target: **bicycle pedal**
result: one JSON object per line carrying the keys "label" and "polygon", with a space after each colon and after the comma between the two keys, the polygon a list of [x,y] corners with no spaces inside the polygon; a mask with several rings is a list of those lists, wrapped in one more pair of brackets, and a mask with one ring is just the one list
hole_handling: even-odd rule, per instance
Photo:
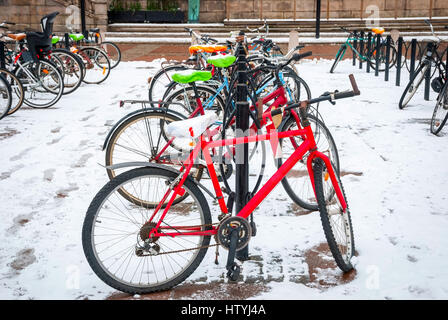
{"label": "bicycle pedal", "polygon": [[241,272],[241,267],[237,264],[235,263],[234,262],[230,268],[228,268],[227,275],[228,279],[231,281],[237,281]]}

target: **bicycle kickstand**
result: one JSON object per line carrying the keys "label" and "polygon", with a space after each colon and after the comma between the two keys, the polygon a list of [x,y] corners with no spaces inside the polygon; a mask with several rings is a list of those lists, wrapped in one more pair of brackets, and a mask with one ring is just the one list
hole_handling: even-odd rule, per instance
{"label": "bicycle kickstand", "polygon": [[227,276],[229,280],[233,281],[237,281],[240,274],[241,269],[239,265],[235,262],[235,257],[237,244],[241,226],[235,228],[231,228],[229,238],[230,236],[230,241],[229,250],[226,267],[227,271]]}

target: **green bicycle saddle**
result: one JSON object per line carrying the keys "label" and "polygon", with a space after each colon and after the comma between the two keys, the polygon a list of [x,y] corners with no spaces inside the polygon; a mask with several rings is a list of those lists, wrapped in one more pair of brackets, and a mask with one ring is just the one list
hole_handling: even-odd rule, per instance
{"label": "green bicycle saddle", "polygon": [[212,76],[211,72],[207,71],[191,70],[182,70],[172,75],[173,82],[174,81],[178,83],[189,83],[197,81],[205,81],[210,80]]}
{"label": "green bicycle saddle", "polygon": [[79,41],[83,39],[84,39],[84,35],[79,33],[77,34],[69,34],[69,37],[74,41]]}
{"label": "green bicycle saddle", "polygon": [[52,39],[52,44],[54,44],[58,43],[60,39],[59,36],[53,36]]}
{"label": "green bicycle saddle", "polygon": [[207,61],[210,64],[214,65],[215,67],[222,68],[226,68],[230,66],[235,62],[236,58],[235,56],[231,55],[216,55],[208,58]]}

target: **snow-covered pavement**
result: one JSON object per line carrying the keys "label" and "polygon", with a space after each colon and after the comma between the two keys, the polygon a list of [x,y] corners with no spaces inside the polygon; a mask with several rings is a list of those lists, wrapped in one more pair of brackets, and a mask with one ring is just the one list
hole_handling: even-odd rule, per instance
{"label": "snow-covered pavement", "polygon": [[[435,93],[431,91],[431,101],[425,101],[421,92],[408,109],[398,110],[398,102],[408,75],[403,75],[401,87],[394,87],[395,72],[388,83],[353,66],[349,60],[339,63],[336,74],[328,74],[332,61],[305,61],[300,67],[301,75],[308,83],[314,96],[328,90],[351,88],[347,74],[354,73],[362,96],[339,101],[336,105],[321,104],[320,110],[338,146],[344,185],[352,214],[357,256],[356,273],[347,279],[336,268],[311,267],[313,252],[319,256],[319,245],[325,241],[318,213],[301,215],[280,184],[255,212],[258,234],[250,241],[250,253],[256,258],[243,264],[244,281],[263,284],[264,289],[251,298],[271,299],[448,299],[448,196],[446,182],[448,171],[448,127],[437,137],[429,133],[429,123],[434,105]],[[147,78],[158,69],[157,62],[126,62],[120,64],[102,85],[83,85],[76,93],[62,98],[55,107],[45,110],[23,108],[15,114],[0,121],[0,153],[3,160],[0,168],[0,299],[103,299],[117,292],[105,284],[93,273],[84,256],[81,243],[81,228],[88,205],[97,192],[108,180],[105,170],[97,163],[104,164],[104,154],[100,149],[108,130],[117,120],[137,107],[118,108],[119,99],[147,99]],[[213,247],[188,282],[200,285],[223,282],[225,270],[225,253],[221,249],[220,264],[214,265],[215,251]],[[203,294],[193,295],[186,298],[208,298]],[[270,158],[269,172],[276,170]]]}

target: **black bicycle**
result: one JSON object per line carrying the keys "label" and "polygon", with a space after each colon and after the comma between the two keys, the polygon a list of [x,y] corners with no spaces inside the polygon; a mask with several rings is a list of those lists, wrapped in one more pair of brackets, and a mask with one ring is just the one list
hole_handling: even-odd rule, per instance
{"label": "black bicycle", "polygon": [[437,102],[432,116],[430,129],[431,133],[437,135],[442,129],[446,123],[448,119],[448,83],[446,77],[442,80],[444,80],[444,84],[438,96]]}
{"label": "black bicycle", "polygon": [[[420,63],[414,72],[401,97],[399,103],[399,108],[404,109],[409,103],[415,94],[428,73],[430,78],[433,78],[437,70],[438,76],[431,81],[431,86],[435,92],[441,92],[446,76],[447,67],[443,60],[444,53],[437,52],[442,41],[443,40],[435,35],[431,22],[427,20],[424,21],[430,26],[433,36],[437,38],[437,41],[428,43],[424,52],[425,53]],[[435,66],[434,72],[431,72],[431,66]]]}

